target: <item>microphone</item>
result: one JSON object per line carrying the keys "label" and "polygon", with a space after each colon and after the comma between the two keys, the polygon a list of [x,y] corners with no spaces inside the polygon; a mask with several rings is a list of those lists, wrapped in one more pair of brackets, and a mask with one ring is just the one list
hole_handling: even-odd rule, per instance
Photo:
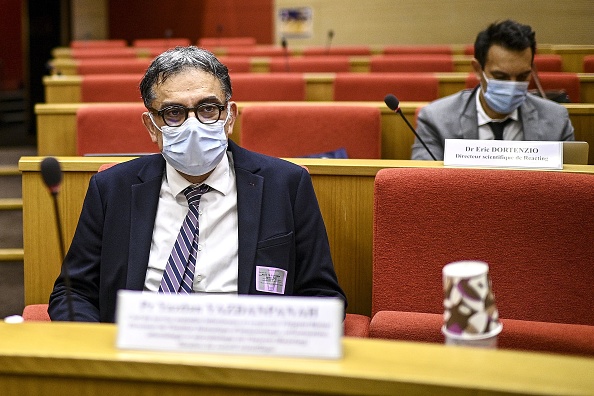
{"label": "microphone", "polygon": [[74,321],[74,313],[71,294],[71,283],[69,273],[66,266],[64,265],[65,251],[58,205],[57,196],[59,192],[62,179],[62,172],[60,164],[55,157],[47,157],[42,160],[40,168],[42,177],[45,184],[48,188],[52,196],[54,205],[54,210],[59,241],[59,247],[61,256],[66,292],[66,297],[70,321]]}
{"label": "microphone", "polygon": [[289,59],[288,48],[288,43],[285,37],[283,37],[282,36],[281,45],[284,51],[285,65],[285,71],[288,72],[290,71]]}
{"label": "microphone", "polygon": [[400,115],[417,138],[422,144],[434,161],[437,161],[436,157],[433,154],[425,143],[403,114],[399,106],[399,100],[392,94],[387,94],[384,99],[385,104],[392,110],[400,114]]}
{"label": "microphone", "polygon": [[327,34],[327,38],[326,49],[327,54],[331,53],[330,52],[331,43],[334,36],[334,31],[331,29],[330,29]]}

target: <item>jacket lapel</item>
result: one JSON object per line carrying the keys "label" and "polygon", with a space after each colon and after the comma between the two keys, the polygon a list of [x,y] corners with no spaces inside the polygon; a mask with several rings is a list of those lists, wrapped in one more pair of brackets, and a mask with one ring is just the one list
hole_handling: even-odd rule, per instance
{"label": "jacket lapel", "polygon": [[541,129],[539,126],[538,113],[536,109],[528,97],[520,107],[519,110],[520,119],[522,123],[522,127],[525,141],[532,141],[547,140],[541,134]]}
{"label": "jacket lapel", "polygon": [[155,160],[147,163],[138,173],[139,183],[131,185],[131,192],[130,235],[127,278],[126,283],[126,288],[133,290],[142,290],[144,285],[145,277],[147,269],[153,230],[154,226],[165,163],[163,157],[157,155]]}
{"label": "jacket lapel", "polygon": [[255,279],[252,279],[254,272],[254,265],[260,225],[261,209],[264,178],[256,174],[260,167],[247,155],[247,151],[239,147],[231,141],[229,141],[229,149],[233,155],[234,166],[236,174],[237,196],[238,224],[238,242],[239,246],[238,257],[238,294],[248,294],[253,283],[255,285]]}
{"label": "jacket lapel", "polygon": [[475,103],[476,97],[478,93],[479,85],[470,92],[469,96],[464,105],[463,111],[460,118],[460,129],[463,139],[471,139],[478,140],[478,117]]}

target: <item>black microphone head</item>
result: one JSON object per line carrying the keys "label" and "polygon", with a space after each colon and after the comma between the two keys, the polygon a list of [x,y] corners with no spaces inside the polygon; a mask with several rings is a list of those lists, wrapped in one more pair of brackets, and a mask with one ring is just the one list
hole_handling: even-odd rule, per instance
{"label": "black microphone head", "polygon": [[328,32],[328,36],[329,38],[333,38],[334,34],[334,32],[331,28]]}
{"label": "black microphone head", "polygon": [[392,94],[389,94],[385,96],[384,101],[385,103],[391,110],[396,111],[399,109],[399,101],[396,97],[396,96]]}
{"label": "black microphone head", "polygon": [[288,44],[286,38],[284,37],[282,37],[281,44],[283,49],[287,49]]}
{"label": "black microphone head", "polygon": [[41,165],[41,172],[43,180],[45,184],[53,193],[57,193],[59,187],[62,180],[62,173],[60,164],[55,157],[47,157],[42,160]]}

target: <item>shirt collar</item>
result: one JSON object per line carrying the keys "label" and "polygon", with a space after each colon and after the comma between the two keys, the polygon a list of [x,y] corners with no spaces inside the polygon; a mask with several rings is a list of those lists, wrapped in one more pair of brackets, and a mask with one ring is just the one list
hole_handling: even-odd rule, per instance
{"label": "shirt collar", "polygon": [[480,86],[476,92],[475,98],[476,106],[478,121],[478,126],[488,125],[487,124],[493,121],[498,122],[504,121],[505,119],[510,118],[515,121],[519,121],[518,109],[516,109],[505,118],[502,120],[494,120],[487,115],[480,101]]}
{"label": "shirt collar", "polygon": [[[222,159],[209,176],[203,183],[209,185],[211,188],[220,192],[224,195],[228,194],[232,186],[231,184],[233,179],[231,174],[232,170],[231,164],[232,162],[231,154],[228,150],[226,154]],[[192,185],[189,181],[184,178],[176,169],[166,162],[166,176],[172,195],[176,196],[184,191],[183,190]]]}

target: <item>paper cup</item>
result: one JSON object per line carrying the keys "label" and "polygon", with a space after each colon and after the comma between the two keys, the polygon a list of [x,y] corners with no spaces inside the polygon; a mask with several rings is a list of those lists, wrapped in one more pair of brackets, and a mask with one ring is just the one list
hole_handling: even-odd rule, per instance
{"label": "paper cup", "polygon": [[446,344],[453,345],[467,345],[487,347],[495,347],[497,342],[497,335],[502,331],[502,325],[499,320],[488,267],[486,263],[478,261],[459,261],[444,266],[443,271],[444,299],[444,324],[441,331],[446,337]]}

